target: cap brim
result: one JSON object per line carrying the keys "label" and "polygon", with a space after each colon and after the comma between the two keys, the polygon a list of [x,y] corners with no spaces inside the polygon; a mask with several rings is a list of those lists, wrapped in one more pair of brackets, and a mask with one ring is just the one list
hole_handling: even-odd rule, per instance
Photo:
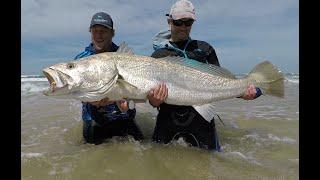
{"label": "cap brim", "polygon": [[195,15],[191,13],[185,12],[186,13],[174,14],[171,15],[172,19],[176,20],[185,18],[189,18],[195,20],[196,20],[196,19]]}
{"label": "cap brim", "polygon": [[110,29],[114,29],[110,26],[102,23],[93,23],[95,24],[91,24],[90,27],[90,28],[94,26],[95,25],[101,25]]}

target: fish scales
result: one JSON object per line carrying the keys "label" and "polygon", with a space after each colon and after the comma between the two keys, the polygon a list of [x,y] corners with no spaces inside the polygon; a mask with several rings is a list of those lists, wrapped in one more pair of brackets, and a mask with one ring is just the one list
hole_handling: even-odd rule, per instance
{"label": "fish scales", "polygon": [[96,101],[107,97],[111,100],[118,100],[123,98],[141,100],[146,100],[149,91],[161,82],[167,83],[168,91],[168,96],[165,101],[167,104],[186,105],[200,105],[241,96],[245,91],[250,83],[262,89],[265,94],[283,97],[284,92],[283,87],[283,74],[272,64],[268,61],[262,62],[255,66],[251,72],[246,76],[241,78],[237,78],[228,70],[221,67],[201,63],[191,59],[187,59],[179,57],[168,57],[156,59],[148,56],[135,55],[131,53],[119,52],[107,52],[94,55],[74,61],[70,61],[65,63],[61,63],[45,68],[43,71],[48,80],[51,88],[45,92],[45,95],[70,97],[84,101]]}

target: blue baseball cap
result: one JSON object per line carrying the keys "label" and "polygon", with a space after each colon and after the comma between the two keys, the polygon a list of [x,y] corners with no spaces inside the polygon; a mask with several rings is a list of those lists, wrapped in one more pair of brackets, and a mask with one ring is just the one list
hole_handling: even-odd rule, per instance
{"label": "blue baseball cap", "polygon": [[90,28],[95,25],[101,25],[106,27],[110,29],[113,29],[113,21],[110,15],[104,12],[99,12],[93,15],[90,25]]}

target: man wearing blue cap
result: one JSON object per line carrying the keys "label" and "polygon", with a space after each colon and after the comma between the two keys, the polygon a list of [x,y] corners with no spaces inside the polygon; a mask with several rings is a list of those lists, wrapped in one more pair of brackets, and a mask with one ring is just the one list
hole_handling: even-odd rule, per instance
{"label": "man wearing blue cap", "polygon": [[[110,138],[114,136],[123,136],[132,135],[135,140],[142,140],[143,136],[141,131],[137,125],[134,120],[136,113],[136,109],[128,109],[128,103],[124,100],[116,102],[112,101],[108,101],[108,98],[99,101],[93,102],[82,102],[83,135],[86,142],[91,143],[98,144],[102,143],[105,139]],[[111,41],[114,36],[113,22],[110,15],[104,12],[99,12],[94,14],[90,24],[89,31],[91,34],[91,42],[88,47],[86,47],[84,51],[76,56],[75,59],[77,59],[104,52],[115,52],[119,47]]]}

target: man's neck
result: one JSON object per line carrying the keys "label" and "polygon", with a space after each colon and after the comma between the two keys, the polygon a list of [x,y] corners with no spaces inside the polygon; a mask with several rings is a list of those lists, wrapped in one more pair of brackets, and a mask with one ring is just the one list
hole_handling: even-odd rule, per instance
{"label": "man's neck", "polygon": [[179,39],[172,37],[171,37],[169,41],[172,42],[177,43],[175,42],[187,41],[188,39],[189,38],[183,39]]}
{"label": "man's neck", "polygon": [[178,48],[183,50],[185,47],[188,41],[188,39],[184,40],[176,41],[170,41],[172,40],[168,41],[172,44],[175,44]]}

